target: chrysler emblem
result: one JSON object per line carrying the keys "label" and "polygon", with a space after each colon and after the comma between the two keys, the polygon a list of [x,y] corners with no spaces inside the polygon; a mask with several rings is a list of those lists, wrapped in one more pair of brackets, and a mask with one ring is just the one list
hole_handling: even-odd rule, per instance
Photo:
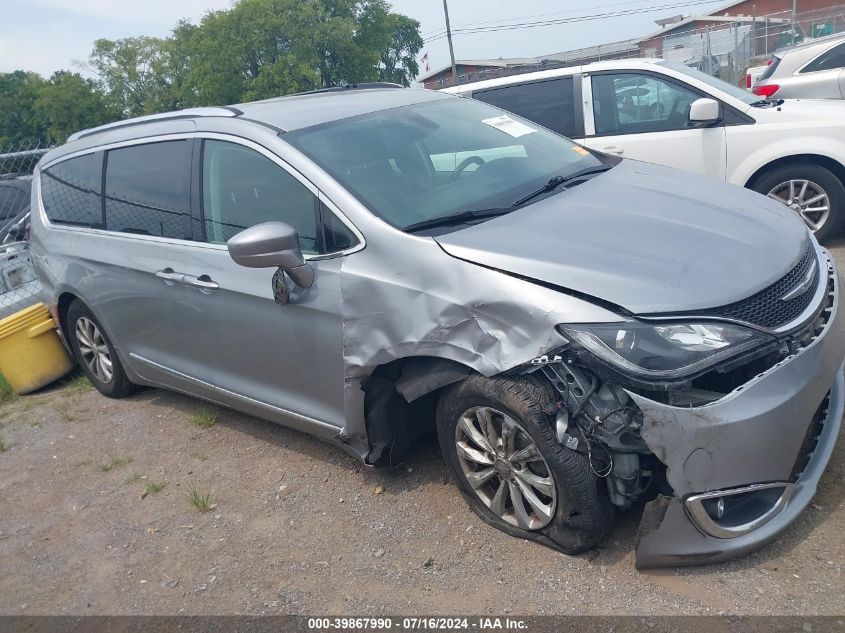
{"label": "chrysler emblem", "polygon": [[816,270],[817,265],[817,261],[813,260],[812,264],[802,280],[781,297],[780,301],[789,301],[798,297],[807,292],[812,285]]}

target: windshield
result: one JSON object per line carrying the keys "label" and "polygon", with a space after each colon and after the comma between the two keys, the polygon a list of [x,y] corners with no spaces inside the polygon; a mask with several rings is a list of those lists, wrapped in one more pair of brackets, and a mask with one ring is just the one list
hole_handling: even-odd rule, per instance
{"label": "windshield", "polygon": [[705,83],[749,105],[753,104],[761,100],[759,97],[725,81],[679,63],[667,61],[661,61],[660,64],[666,67],[681,73]]}
{"label": "windshield", "polygon": [[564,176],[586,168],[599,166],[603,163],[582,147],[563,137],[518,117],[478,101],[464,98],[449,98],[441,100],[380,111],[286,133],[283,138],[313,159],[374,213],[395,227],[403,228],[424,221],[470,211],[507,207],[556,176]]}

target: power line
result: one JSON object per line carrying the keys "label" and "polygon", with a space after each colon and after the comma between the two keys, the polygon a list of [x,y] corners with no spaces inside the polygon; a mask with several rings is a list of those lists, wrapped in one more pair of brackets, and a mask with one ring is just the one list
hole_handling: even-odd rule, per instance
{"label": "power line", "polygon": [[[579,13],[584,11],[584,9],[571,9],[573,10],[552,12],[532,15],[498,19],[479,22],[456,24],[453,28],[472,27],[507,22],[511,20],[528,20],[545,17],[559,15],[569,15]],[[652,0],[626,0],[628,1],[596,5],[592,7],[593,10],[621,6],[625,6],[646,3]],[[446,31],[443,26],[422,34],[424,39],[434,35],[442,34]]]}
{"label": "power line", "polygon": [[[653,7],[645,7],[586,15],[567,18],[529,22],[520,22],[490,26],[470,26],[452,29],[453,35],[460,34],[472,34],[534,28],[587,21],[626,16],[705,4],[723,3],[725,0],[697,0],[693,1],[680,2]],[[424,39],[425,44],[445,37],[445,32]]]}

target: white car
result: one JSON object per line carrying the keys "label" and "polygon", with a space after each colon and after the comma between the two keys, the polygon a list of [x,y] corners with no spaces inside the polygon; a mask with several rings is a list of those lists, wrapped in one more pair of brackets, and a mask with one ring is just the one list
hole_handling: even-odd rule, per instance
{"label": "white car", "polygon": [[746,90],[751,92],[755,84],[761,75],[765,72],[769,65],[763,65],[748,68],[746,72]]}
{"label": "white car", "polygon": [[500,78],[460,86],[446,90],[493,104],[602,152],[675,167],[710,176],[754,190],[783,202],[798,213],[821,241],[837,233],[845,217],[845,101],[767,100],[686,66],[658,59],[638,59],[609,61]]}

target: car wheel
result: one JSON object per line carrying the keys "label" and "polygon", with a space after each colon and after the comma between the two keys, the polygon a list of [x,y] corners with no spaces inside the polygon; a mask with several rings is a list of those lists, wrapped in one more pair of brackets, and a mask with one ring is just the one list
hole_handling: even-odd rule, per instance
{"label": "car wheel", "polygon": [[568,554],[577,554],[595,546],[611,525],[613,513],[607,497],[599,488],[586,456],[562,446],[556,440],[552,419],[544,410],[553,400],[548,386],[528,378],[490,378],[474,375],[448,388],[440,397],[437,412],[438,438],[444,458],[463,496],[474,512],[489,524],[511,535],[540,542]]}
{"label": "car wheel", "polygon": [[67,315],[67,325],[71,347],[79,364],[94,386],[104,395],[114,398],[121,398],[133,392],[137,386],[130,382],[112,344],[101,325],[91,311],[81,302],[77,300],[70,305]]}
{"label": "car wheel", "polygon": [[815,234],[819,241],[824,241],[838,233],[845,217],[845,188],[840,180],[826,168],[817,165],[805,163],[793,163],[776,168],[765,174],[754,183],[753,189],[784,204],[793,210]]}

